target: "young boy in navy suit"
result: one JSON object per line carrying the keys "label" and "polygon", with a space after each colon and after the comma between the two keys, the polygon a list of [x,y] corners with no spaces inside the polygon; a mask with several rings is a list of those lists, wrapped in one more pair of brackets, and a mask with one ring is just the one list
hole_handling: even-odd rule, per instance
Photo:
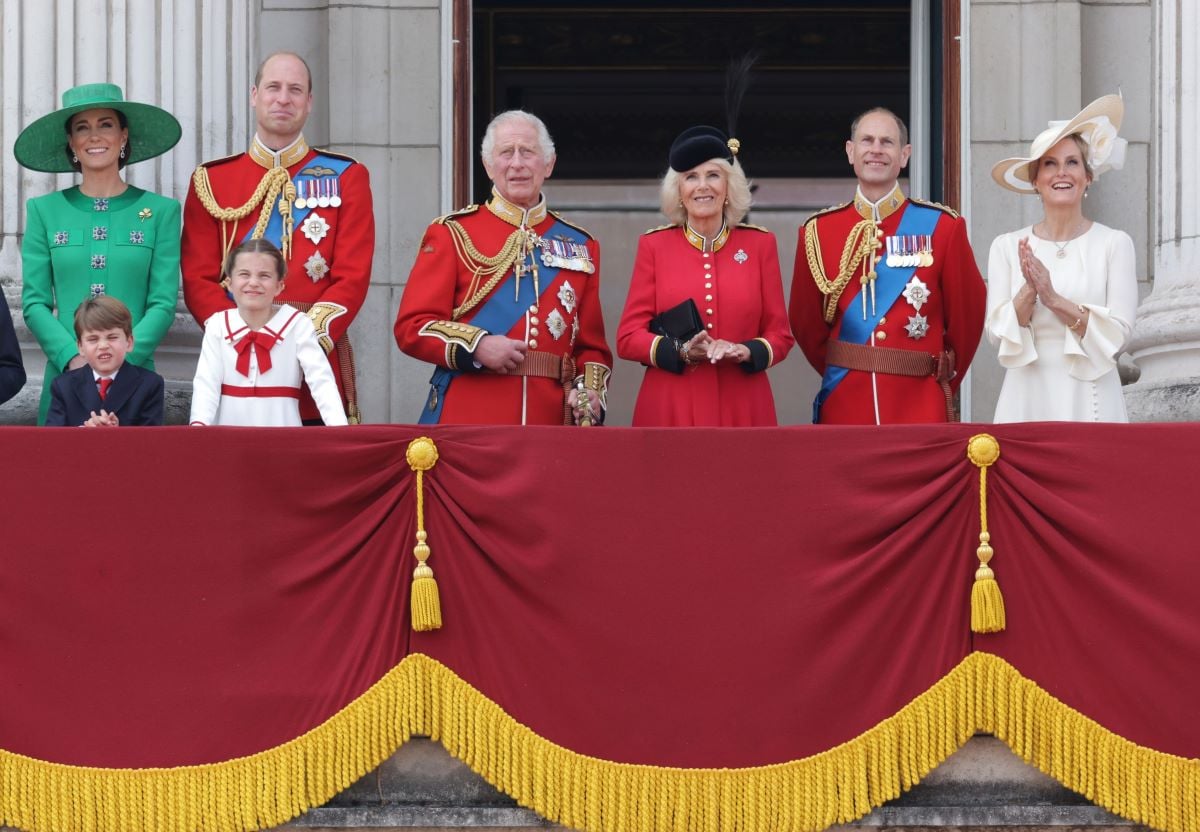
{"label": "young boy in navy suit", "polygon": [[162,425],[164,416],[164,380],[157,374],[124,361],[133,346],[131,313],[125,305],[113,297],[103,295],[86,300],[76,309],[74,324],[80,354],[88,365],[65,373],[52,381],[51,401],[46,421],[47,426],[105,427],[127,425]]}

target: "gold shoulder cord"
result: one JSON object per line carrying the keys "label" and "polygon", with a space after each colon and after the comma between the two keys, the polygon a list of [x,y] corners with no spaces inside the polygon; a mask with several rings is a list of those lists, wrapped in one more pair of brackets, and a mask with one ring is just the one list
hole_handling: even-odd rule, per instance
{"label": "gold shoulder cord", "polygon": [[193,175],[193,183],[197,196],[210,215],[222,223],[222,265],[233,245],[228,224],[235,224],[247,216],[261,203],[261,209],[251,239],[261,239],[270,220],[271,211],[277,200],[284,223],[284,232],[282,238],[282,252],[285,258],[291,258],[291,237],[293,229],[292,204],[296,196],[296,191],[286,168],[279,167],[268,169],[247,202],[236,208],[224,208],[218,205],[213,194],[206,167],[202,165],[197,167]]}
{"label": "gold shoulder cord", "polygon": [[[459,259],[473,274],[464,303],[452,311],[451,319],[456,321],[480,303],[493,289],[518,259],[524,256],[532,244],[528,234],[520,229],[514,230],[498,253],[490,257],[483,254],[475,247],[466,230],[461,224],[453,220],[446,220],[444,224],[449,231]],[[486,281],[480,286],[481,279]]]}
{"label": "gold shoulder cord", "polygon": [[825,274],[817,228],[817,217],[813,217],[805,224],[805,247],[809,267],[819,291],[825,296],[824,319],[828,324],[833,322],[841,295],[855,272],[871,252],[875,250],[875,226],[873,220],[862,220],[853,227],[847,238],[840,258],[838,275],[835,281],[829,281]]}
{"label": "gold shoulder cord", "polygon": [[948,214],[954,219],[958,219],[960,216],[959,212],[947,205],[929,200],[909,197],[910,201],[920,205],[934,208],[942,211]]}

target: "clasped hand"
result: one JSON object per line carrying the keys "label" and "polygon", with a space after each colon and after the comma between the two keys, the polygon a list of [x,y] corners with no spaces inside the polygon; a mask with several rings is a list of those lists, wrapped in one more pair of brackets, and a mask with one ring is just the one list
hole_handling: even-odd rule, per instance
{"label": "clasped hand", "polygon": [[89,419],[82,424],[81,427],[114,427],[119,426],[119,418],[115,412],[111,412],[101,409],[99,412],[91,411]]}
{"label": "clasped hand", "polygon": [[1044,305],[1050,306],[1058,298],[1058,294],[1053,287],[1049,271],[1046,267],[1034,253],[1027,236],[1018,241],[1018,252],[1021,271],[1027,285]]}
{"label": "clasped hand", "polygon": [[713,339],[706,331],[702,331],[687,343],[687,355],[689,363],[698,363],[703,360],[713,364],[722,363],[743,363],[750,360],[750,349],[743,344],[731,342],[721,339]]}

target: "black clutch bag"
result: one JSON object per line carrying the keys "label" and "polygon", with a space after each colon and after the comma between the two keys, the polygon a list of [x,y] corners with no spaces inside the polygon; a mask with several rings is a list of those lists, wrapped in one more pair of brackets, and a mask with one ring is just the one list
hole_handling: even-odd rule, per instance
{"label": "black clutch bag", "polygon": [[663,312],[651,319],[649,326],[650,331],[658,335],[672,338],[682,343],[686,343],[704,329],[697,307],[693,299],[689,298],[681,303]]}

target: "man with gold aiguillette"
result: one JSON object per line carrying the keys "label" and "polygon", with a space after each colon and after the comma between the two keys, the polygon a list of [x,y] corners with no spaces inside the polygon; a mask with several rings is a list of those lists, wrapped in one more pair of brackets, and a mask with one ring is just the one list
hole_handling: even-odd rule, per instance
{"label": "man with gold aiguillette", "polygon": [[911,154],[905,123],[889,110],[876,107],[855,119],[845,150],[859,182],[854,201],[815,213],[800,230],[788,316],[797,342],[814,368],[824,376],[814,407],[814,422],[829,424],[885,424],[957,421],[953,396],[977,349],[985,313],[986,290],[969,243],[964,220],[949,207],[907,198],[896,183]]}
{"label": "man with gold aiguillette", "polygon": [[[308,66],[299,55],[279,51],[261,63],[250,96],[257,123],[256,134],[248,152],[206,163],[195,170],[184,208],[181,263],[185,303],[200,326],[214,313],[234,307],[222,268],[227,253],[245,240],[266,238],[282,250],[289,266],[280,300],[308,314],[332,366],[350,423],[358,423],[353,357],[346,331],[363,303],[369,286],[375,240],[374,219],[368,172],[363,165],[346,156],[309,147],[301,133],[312,108],[312,79]],[[301,393],[301,418],[308,424],[320,424],[319,413],[306,387]]]}
{"label": "man with gold aiguillette", "polygon": [[480,151],[493,188],[492,197],[484,206],[474,205],[435,220],[426,232],[402,296],[394,333],[401,351],[436,366],[419,422],[425,424],[601,424],[612,361],[604,330],[599,293],[599,244],[588,234],[547,209],[541,183],[551,174],[555,160],[554,146],[542,120],[524,111],[507,111],[488,124]]}

